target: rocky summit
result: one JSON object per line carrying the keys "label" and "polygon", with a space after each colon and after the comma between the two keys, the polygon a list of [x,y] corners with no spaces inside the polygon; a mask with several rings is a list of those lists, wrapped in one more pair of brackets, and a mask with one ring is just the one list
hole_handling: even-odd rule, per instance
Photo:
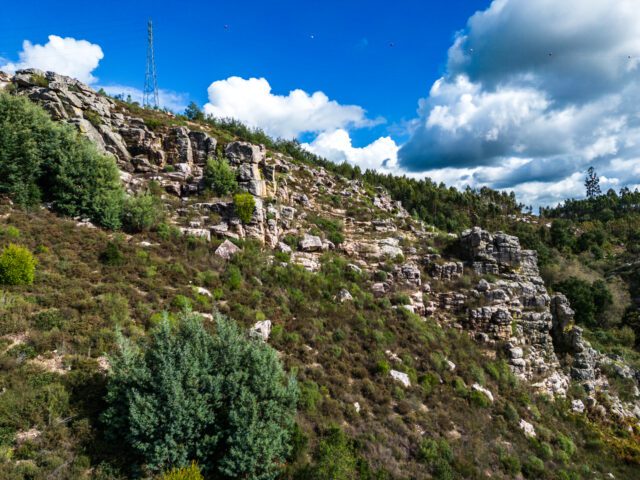
{"label": "rocky summit", "polygon": [[[274,347],[286,365],[301,373],[297,438],[311,438],[315,450],[288,459],[288,465],[301,465],[363,447],[351,460],[362,467],[357,477],[327,476],[323,478],[521,478],[520,462],[528,478],[588,478],[563,476],[541,477],[531,456],[560,470],[584,457],[568,457],[576,448],[565,432],[579,424],[580,450],[614,451],[632,466],[638,452],[622,443],[640,432],[640,372],[618,355],[598,351],[587,339],[565,294],[550,289],[541,276],[537,251],[523,248],[517,236],[476,226],[458,233],[440,231],[412,214],[382,186],[339,175],[321,165],[301,161],[288,153],[248,141],[213,124],[147,109],[106,96],[69,77],[31,69],[0,76],[0,89],[29,99],[46,110],[54,121],[70,124],[116,162],[123,185],[129,195],[153,191],[167,212],[166,227],[179,238],[130,235],[123,242],[140,263],[140,281],[113,273],[96,264],[128,266],[108,249],[77,268],[78,275],[94,275],[95,285],[118,284],[117,292],[96,292],[99,304],[115,319],[125,308],[132,308],[119,320],[133,339],[143,335],[143,316],[154,314],[151,304],[156,301],[169,310],[188,305],[210,320],[213,309],[243,318],[255,340]],[[38,339],[26,364],[71,379],[81,355],[62,341],[48,342],[35,325],[24,331],[6,331],[4,352],[28,343],[29,334]],[[243,218],[238,201],[232,194],[212,194],[206,171],[211,160],[223,160],[232,170],[237,193],[250,194],[249,218]],[[94,345],[81,354],[102,361],[101,375],[110,368],[98,333],[88,333]],[[48,269],[43,281],[52,282],[68,264],[48,257],[40,263]],[[105,240],[81,217],[72,225],[94,244]],[[44,435],[42,423],[35,422],[34,430],[17,431],[17,446]],[[37,239],[57,220],[23,219]],[[34,311],[38,324],[61,330],[65,319]],[[90,302],[65,309],[42,306],[79,321]],[[482,460],[464,461],[466,449],[487,454]],[[2,216],[4,220],[28,215],[8,206]],[[333,428],[359,439],[353,444],[326,428],[335,421]],[[533,452],[519,461],[514,442]],[[166,276],[166,285],[151,287],[146,279]],[[592,478],[614,478],[609,466]],[[562,419],[563,435],[553,433],[555,419]],[[52,301],[49,292],[33,294],[44,303]],[[447,409],[448,398],[459,398],[452,414]],[[626,394],[612,387],[626,381]],[[457,476],[440,476],[439,471],[455,471]],[[473,429],[486,424],[485,434]],[[106,326],[95,329],[106,336]],[[203,249],[203,259],[194,258]]]}

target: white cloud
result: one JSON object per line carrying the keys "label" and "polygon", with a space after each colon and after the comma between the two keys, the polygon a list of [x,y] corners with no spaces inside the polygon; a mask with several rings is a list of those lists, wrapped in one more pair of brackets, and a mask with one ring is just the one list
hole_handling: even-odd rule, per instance
{"label": "white cloud", "polygon": [[412,123],[411,138],[399,151],[399,166],[417,174],[448,178],[450,183],[513,189],[524,196],[524,201],[536,204],[583,193],[584,170],[593,164],[609,186],[640,183],[640,172],[630,168],[625,175],[617,166],[640,156],[640,119],[636,106],[640,100],[640,85],[636,82],[640,69],[640,11],[635,0],[563,0],[494,0],[490,7],[470,17],[466,29],[458,34],[448,54],[447,73],[432,86],[428,97],[419,101],[418,118]]}
{"label": "white cloud", "polygon": [[363,169],[373,169],[385,171],[391,171],[396,168],[398,147],[390,137],[381,137],[364,147],[354,147],[349,133],[343,129],[338,129],[333,131],[320,133],[313,142],[302,146],[315,154],[337,163],[347,162],[359,166]]}
{"label": "white cloud", "polygon": [[[159,89],[159,99],[160,107],[168,109],[181,114],[185,109],[188,103],[188,95],[170,90]],[[125,98],[130,95],[132,100],[142,104],[143,100],[143,91],[134,87],[123,85],[97,85],[97,89],[102,88],[110,95],[123,95]]]}
{"label": "white cloud", "polygon": [[19,61],[1,64],[0,68],[11,73],[21,69],[36,68],[45,71],[53,71],[57,73],[73,77],[85,83],[92,83],[97,80],[92,74],[104,56],[103,52],[100,46],[84,40],[79,40],[69,37],[63,38],[56,35],[49,35],[47,43],[43,45],[33,44],[26,39],[23,43],[23,48],[19,55]]}
{"label": "white cloud", "polygon": [[299,89],[293,90],[287,95],[274,94],[268,81],[264,78],[256,78],[244,79],[236,76],[213,82],[208,89],[209,102],[204,106],[205,113],[217,117],[230,117],[235,118],[253,127],[259,127],[272,136],[286,138],[293,138],[308,132],[318,133],[344,128],[370,126],[380,121],[367,119],[364,108],[354,105],[342,105],[334,100],[330,100],[323,92],[318,91],[311,94]]}

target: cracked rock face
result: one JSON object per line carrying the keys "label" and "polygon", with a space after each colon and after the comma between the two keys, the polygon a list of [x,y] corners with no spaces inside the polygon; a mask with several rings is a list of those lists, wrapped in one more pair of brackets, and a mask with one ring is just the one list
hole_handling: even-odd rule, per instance
{"label": "cracked rock face", "polygon": [[[566,297],[560,293],[549,295],[539,274],[535,252],[522,249],[517,237],[499,233],[493,235],[477,227],[466,231],[461,235],[460,244],[464,257],[478,274],[492,274],[501,278],[492,282],[482,279],[470,294],[484,306],[469,309],[465,327],[475,332],[476,338],[483,338],[485,342],[503,342],[510,366],[518,376],[531,382],[542,394],[565,396],[572,379],[583,385],[588,394],[594,394],[596,390],[607,389],[608,382],[601,370],[602,365],[614,363],[612,369],[624,378],[633,378],[634,374],[629,367],[599,353],[583,338],[582,329],[574,325],[574,313]],[[623,418],[637,416],[632,404],[624,404],[617,399],[611,401],[610,413]],[[452,299],[456,296],[448,294],[446,306],[455,305]],[[583,411],[582,407],[575,405],[574,411]]]}

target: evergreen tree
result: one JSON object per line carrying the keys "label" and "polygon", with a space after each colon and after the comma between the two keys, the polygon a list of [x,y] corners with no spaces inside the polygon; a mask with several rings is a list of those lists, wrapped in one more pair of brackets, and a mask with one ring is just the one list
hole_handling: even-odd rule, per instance
{"label": "evergreen tree", "polygon": [[109,406],[102,416],[112,440],[124,443],[134,454],[134,461],[154,471],[188,466],[191,461],[197,461],[205,473],[216,478],[243,478],[259,480],[274,478],[289,449],[289,432],[292,425],[297,397],[297,387],[293,378],[287,378],[275,351],[259,339],[250,338],[232,322],[220,316],[216,318],[217,331],[214,337],[204,329],[200,316],[184,312],[180,317],[177,326],[173,328],[167,317],[152,335],[149,347],[143,352],[121,339],[119,352],[112,360],[113,367],[106,400]]}
{"label": "evergreen tree", "polygon": [[589,198],[594,198],[601,195],[601,191],[599,183],[599,178],[594,168],[595,167],[590,166],[587,172],[587,175],[585,179],[586,195]]}
{"label": "evergreen tree", "polygon": [[204,113],[202,111],[195,102],[191,101],[186,108],[184,114],[189,120],[196,121],[204,121],[205,119]]}

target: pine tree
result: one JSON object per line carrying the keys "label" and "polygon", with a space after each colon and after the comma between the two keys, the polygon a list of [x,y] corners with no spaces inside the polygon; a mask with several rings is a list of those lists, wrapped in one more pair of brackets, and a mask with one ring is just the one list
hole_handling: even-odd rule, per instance
{"label": "pine tree", "polygon": [[184,113],[186,117],[190,120],[195,121],[205,121],[205,115],[195,102],[192,101],[186,108]]}
{"label": "pine tree", "polygon": [[585,179],[586,195],[589,198],[594,198],[601,195],[601,191],[599,183],[599,178],[594,168],[595,167],[590,166],[587,172],[587,175]]}

